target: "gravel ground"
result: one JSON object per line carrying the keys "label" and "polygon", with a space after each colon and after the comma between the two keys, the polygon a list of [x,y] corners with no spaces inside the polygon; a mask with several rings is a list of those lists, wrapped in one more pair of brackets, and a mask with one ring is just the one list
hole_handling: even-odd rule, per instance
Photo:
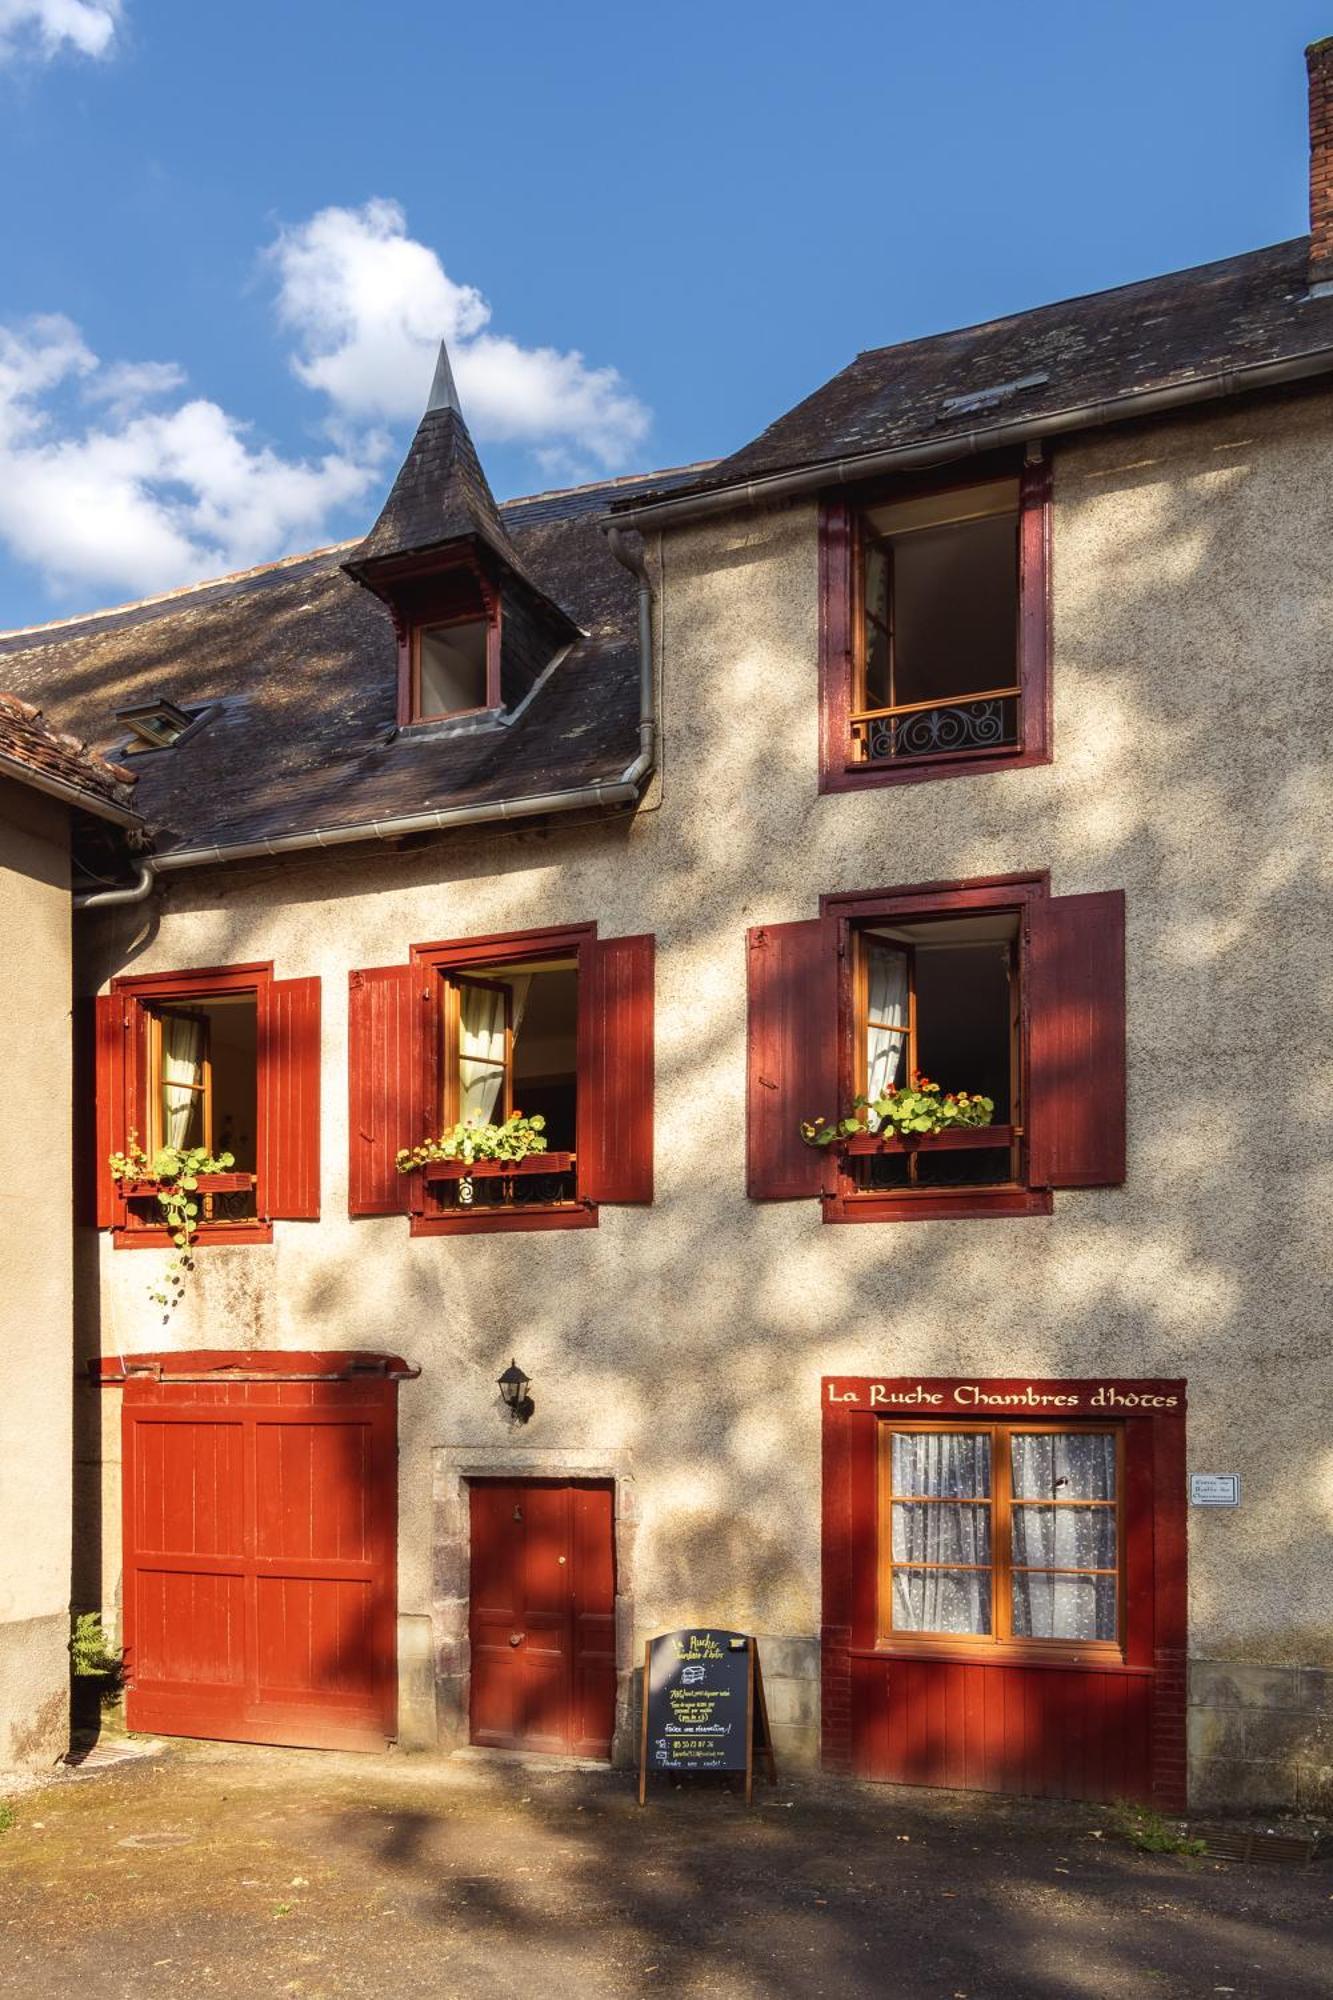
{"label": "gravel ground", "polygon": [[0,1841],[0,1992],[44,2000],[164,1995],[432,1996],[432,2000],[613,2000],[661,1992],[675,1999],[780,2000],[902,1995],[917,2000],[1183,2000],[1226,1994],[1241,2000],[1327,2000],[1333,1993],[1333,1867],[1242,1864],[1135,1853],[1097,1808],[810,1782],[758,1787],[754,1809],[717,1785],[655,1786],[639,1812],[630,1775],[453,1759],[375,1758],[178,1744],[161,1753],[12,1795]]}

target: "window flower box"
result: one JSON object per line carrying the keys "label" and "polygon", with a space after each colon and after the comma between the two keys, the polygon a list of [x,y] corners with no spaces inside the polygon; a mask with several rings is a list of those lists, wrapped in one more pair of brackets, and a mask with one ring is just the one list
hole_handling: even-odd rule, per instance
{"label": "window flower box", "polygon": [[[255,1176],[247,1173],[220,1172],[195,1176],[195,1188],[191,1191],[199,1196],[230,1194],[248,1192],[255,1186]],[[142,1180],[125,1180],[120,1183],[120,1192],[127,1201],[155,1199],[161,1191],[178,1186],[179,1182],[175,1179],[167,1180],[146,1179]]]}
{"label": "window flower box", "polygon": [[894,1132],[863,1132],[834,1143],[849,1156],[947,1151],[1009,1148],[1022,1131],[1009,1124],[993,1124],[988,1126],[947,1128],[939,1132],[901,1135]]}
{"label": "window flower box", "polygon": [[480,1179],[544,1174],[549,1175],[566,1173],[572,1170],[576,1157],[575,1153],[551,1151],[538,1154],[529,1154],[518,1160],[476,1160],[470,1163],[460,1160],[440,1160],[427,1162],[420,1170],[426,1184],[443,1183],[464,1179]]}

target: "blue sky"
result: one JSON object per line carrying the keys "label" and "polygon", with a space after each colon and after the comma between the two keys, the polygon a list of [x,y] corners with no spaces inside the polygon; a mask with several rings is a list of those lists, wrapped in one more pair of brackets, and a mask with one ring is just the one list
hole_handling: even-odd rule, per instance
{"label": "blue sky", "polygon": [[1304,43],[1333,30],[1333,0],[1058,6],[736,3],[650,9],[514,0],[505,8],[400,0],[0,0],[0,170],[7,195],[0,277],[0,627],[37,622],[359,532],[372,518],[428,389],[432,337],[452,335],[464,404],[500,495],[722,454],[759,430],[860,350],[1278,241],[1307,227]]}

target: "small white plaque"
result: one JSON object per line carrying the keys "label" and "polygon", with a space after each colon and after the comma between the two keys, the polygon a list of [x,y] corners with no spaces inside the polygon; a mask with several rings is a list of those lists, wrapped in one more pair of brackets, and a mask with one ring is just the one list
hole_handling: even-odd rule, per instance
{"label": "small white plaque", "polygon": [[1220,1507],[1234,1507],[1239,1505],[1241,1483],[1239,1474],[1193,1473],[1190,1477],[1190,1503],[1197,1506]]}

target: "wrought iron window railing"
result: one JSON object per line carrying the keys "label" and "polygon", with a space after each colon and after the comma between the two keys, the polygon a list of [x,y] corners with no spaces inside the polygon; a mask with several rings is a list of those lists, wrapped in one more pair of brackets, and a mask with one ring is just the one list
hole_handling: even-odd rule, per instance
{"label": "wrought iron window railing", "polygon": [[1021,688],[1013,686],[926,701],[855,711],[851,715],[852,731],[863,761],[875,763],[987,752],[1019,746]]}

